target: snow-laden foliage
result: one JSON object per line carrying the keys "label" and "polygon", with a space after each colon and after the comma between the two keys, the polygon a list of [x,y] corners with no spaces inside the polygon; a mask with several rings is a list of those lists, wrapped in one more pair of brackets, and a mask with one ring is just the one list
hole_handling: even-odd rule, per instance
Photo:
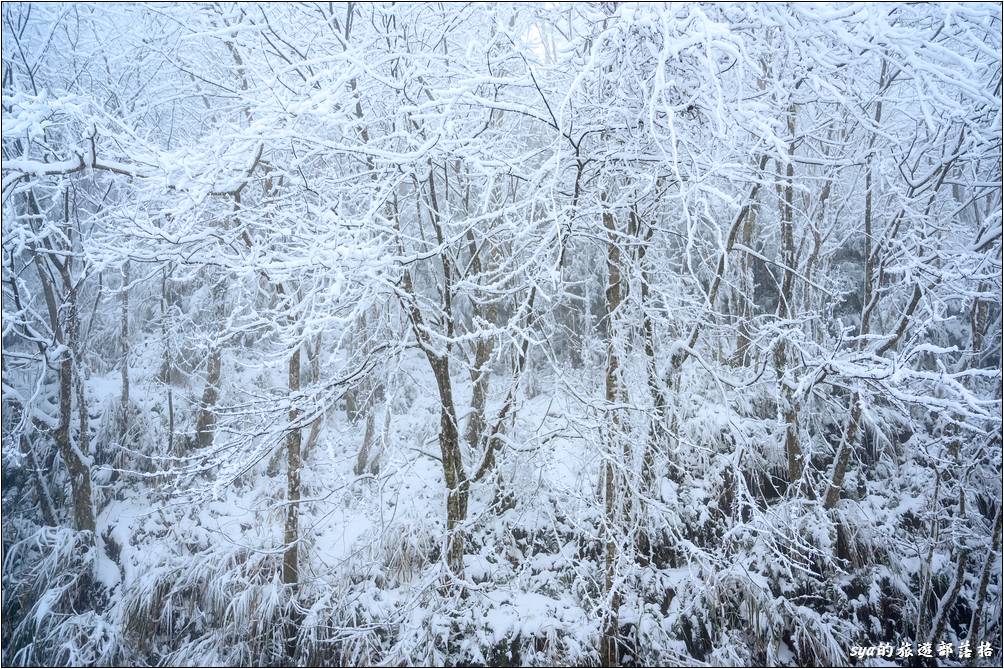
{"label": "snow-laden foliage", "polygon": [[992,4],[313,4],[4,4],[3,9],[3,550],[2,663],[12,665],[690,665],[999,664],[1001,647],[1001,6]]}

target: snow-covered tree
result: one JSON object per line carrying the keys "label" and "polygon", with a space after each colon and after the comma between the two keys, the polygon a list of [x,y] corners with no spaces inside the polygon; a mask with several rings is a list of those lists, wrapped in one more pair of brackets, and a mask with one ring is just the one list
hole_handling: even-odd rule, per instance
{"label": "snow-covered tree", "polygon": [[8,3],[3,6],[3,662],[10,664],[847,664],[855,647],[929,643],[939,663],[999,662],[1001,646],[1001,13],[998,4],[799,5],[618,3],[458,5],[427,3],[95,5]]}

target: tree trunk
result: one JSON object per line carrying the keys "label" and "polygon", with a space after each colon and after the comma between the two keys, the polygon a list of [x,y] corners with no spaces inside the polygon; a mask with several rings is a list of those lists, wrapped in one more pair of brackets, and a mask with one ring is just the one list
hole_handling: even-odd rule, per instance
{"label": "tree trunk", "polygon": [[[620,250],[617,243],[614,217],[612,213],[604,212],[603,221],[608,233],[608,244],[606,302],[606,315],[608,326],[607,361],[605,377],[605,397],[610,415],[610,434],[608,459],[605,465],[604,502],[605,520],[605,590],[610,604],[603,623],[600,653],[601,664],[605,666],[617,666],[619,659],[617,649],[619,622],[620,594],[615,587],[617,553],[616,530],[619,524],[618,488],[613,460],[617,456],[621,440],[618,415],[615,407],[621,396],[619,377],[620,364],[615,339],[617,335],[614,322],[621,300]],[[625,460],[624,466],[630,464]]]}
{"label": "tree trunk", "polygon": [[[322,345],[322,337],[319,333],[315,338],[313,346],[308,348],[308,363],[307,363],[309,383],[314,384],[318,383],[320,379],[320,353]],[[316,444],[320,434],[321,428],[325,419],[325,415],[323,414],[317,416],[311,424],[306,443],[302,451],[301,458],[303,462],[307,461]]]}
{"label": "tree trunk", "polygon": [[359,411],[356,397],[357,393],[354,387],[351,387],[345,391],[346,415],[347,420],[350,424],[357,422]]}
{"label": "tree trunk", "polygon": [[[485,406],[491,378],[491,371],[487,368],[493,349],[493,339],[479,339],[476,345],[474,368],[471,372],[473,387],[471,410],[466,428],[465,441],[476,454],[486,427],[485,412]],[[492,304],[487,311],[487,321],[494,326],[497,316],[497,308]],[[476,308],[475,313],[480,315],[480,308]]]}
{"label": "tree trunk", "polygon": [[[877,249],[873,247],[873,193],[872,158],[870,154],[865,161],[864,242],[864,274],[862,300],[862,315],[859,331],[863,347],[864,337],[870,333],[870,320],[872,312],[878,305],[881,292],[875,287],[876,259]],[[824,501],[824,508],[831,509],[835,506],[839,499],[851,452],[857,438],[862,410],[860,393],[856,392],[851,397],[850,419],[833,467],[831,479]],[[885,84],[886,63],[884,59],[881,68],[879,85],[881,89]],[[882,114],[882,102],[880,98],[876,105],[875,120],[877,126]],[[869,143],[869,150],[874,146],[875,138],[874,133]],[[878,351],[878,356],[884,352],[884,348]],[[881,278],[881,267],[878,274]]]}
{"label": "tree trunk", "polygon": [[[797,263],[794,240],[794,167],[793,156],[795,147],[793,141],[788,148],[788,158],[785,173],[786,177],[783,190],[782,243],[782,251],[785,268],[782,281],[780,301],[780,314],[782,318],[789,319],[793,317],[795,312],[794,299],[794,270]],[[803,463],[798,431],[798,404],[790,385],[785,378],[787,363],[787,344],[783,340],[774,351],[774,362],[781,393],[783,418],[785,425],[784,446],[786,457],[789,483],[793,486],[798,486],[802,476]],[[790,136],[794,137],[795,127],[794,109],[790,108],[788,119],[788,129]]]}
{"label": "tree trunk", "polygon": [[[640,307],[643,314],[642,326],[646,361],[646,373],[648,389],[653,405],[654,414],[649,422],[649,433],[642,464],[642,478],[644,490],[649,490],[654,481],[654,457],[659,448],[661,437],[666,432],[666,418],[667,400],[659,384],[658,377],[654,324],[651,314],[653,307],[650,303],[650,292],[651,280],[650,263],[645,262],[646,249],[650,244],[655,230],[647,225],[642,244],[638,245],[637,261],[641,269]],[[634,229],[640,232],[641,222],[633,208],[630,215],[635,222]]]}
{"label": "tree trunk", "polygon": [[381,461],[387,442],[389,434],[392,416],[390,404],[386,404],[384,414],[384,423],[380,439],[380,445],[375,455],[370,459],[369,466],[369,473],[375,476],[379,474]]}
{"label": "tree trunk", "polygon": [[125,261],[122,267],[122,286],[120,294],[121,302],[120,344],[121,356],[121,408],[122,412],[121,435],[121,441],[123,442],[128,429],[128,413],[130,397],[129,368],[129,294],[130,270],[129,261]]}
{"label": "tree trunk", "polygon": [[86,407],[82,401],[84,399],[82,390],[77,387],[81,427],[80,443],[76,444],[72,442],[70,427],[72,411],[72,399],[75,383],[74,351],[77,344],[79,328],[76,289],[71,284],[66,297],[67,315],[66,320],[67,346],[63,353],[60,365],[59,380],[60,388],[59,393],[60,419],[55,435],[57,445],[69,473],[73,502],[74,530],[94,532],[96,526],[92,495],[90,466],[85,449],[84,440],[87,436]]}
{"label": "tree trunk", "polygon": [[994,523],[994,528],[987,557],[983,567],[979,583],[977,596],[969,626],[968,638],[975,643],[980,642],[980,635],[982,624],[983,610],[985,603],[990,579],[1001,539],[1002,523],[1001,506],[998,506]]}
{"label": "tree trunk", "polygon": [[[358,388],[355,384],[345,390],[345,398],[346,416],[347,420],[350,424],[354,424],[358,421],[361,410],[360,404],[358,398]],[[365,318],[360,318],[356,325],[355,332],[349,336],[348,347],[349,351],[353,350],[353,341],[359,338],[355,333],[361,333],[365,327]]]}
{"label": "tree trunk", "polygon": [[366,472],[369,461],[369,454],[374,432],[374,412],[370,409],[367,413],[364,435],[362,444],[357,456],[357,461],[354,467],[354,475],[359,476]]}
{"label": "tree trunk", "polygon": [[848,464],[851,451],[856,440],[862,411],[860,396],[856,393],[852,396],[850,418],[835,461],[829,486],[825,495],[824,508],[832,509],[839,500],[842,487]]}
{"label": "tree trunk", "polygon": [[216,421],[215,406],[219,397],[222,363],[222,351],[218,343],[214,343],[209,354],[206,383],[204,390],[196,423],[196,442],[199,447],[206,447],[213,444]]}
{"label": "tree trunk", "polygon": [[[19,437],[19,447],[25,458],[25,464],[29,471],[39,504],[42,519],[44,524],[53,527],[57,526],[55,508],[47,486],[41,474],[41,469],[26,435],[22,432]],[[20,421],[20,411],[15,409],[15,423]]]}
{"label": "tree trunk", "polygon": [[[747,366],[750,360],[749,349],[752,343],[750,326],[753,313],[753,296],[755,288],[752,276],[752,265],[750,253],[743,251],[740,263],[740,291],[737,296],[740,303],[740,309],[736,348],[733,354],[731,364],[735,366]],[[741,239],[744,246],[749,249],[752,240],[753,229],[758,217],[759,207],[756,202],[751,202],[743,226]]]}
{"label": "tree trunk", "polygon": [[[211,344],[208,358],[206,383],[204,390],[196,423],[196,444],[200,447],[207,447],[213,444],[217,419],[215,408],[219,399],[222,369],[222,343],[219,337]],[[212,291],[213,304],[220,323],[223,319],[223,279],[219,279],[214,285]]]}
{"label": "tree trunk", "polygon": [[169,272],[165,269],[162,273],[162,287],[160,303],[161,321],[161,332],[163,352],[163,357],[160,377],[166,387],[167,395],[168,419],[168,434],[167,453],[173,453],[174,441],[174,416],[173,395],[174,363],[169,334],[167,313],[169,301],[167,282]]}
{"label": "tree trunk", "polygon": [[[449,255],[441,252],[440,257],[442,268],[441,306],[447,339],[444,352],[439,353],[432,347],[419,310],[414,301],[414,288],[410,273],[405,272],[403,284],[405,290],[412,298],[410,309],[412,326],[429,362],[436,380],[440,398],[441,415],[439,438],[442,463],[447,490],[447,566],[452,576],[463,579],[464,573],[464,563],[465,535],[462,527],[467,515],[469,490],[469,482],[463,465],[460,447],[458,425],[449,366],[451,344],[448,340],[454,336],[453,299],[453,271]],[[435,187],[434,169],[430,160],[427,183],[429,211],[431,221],[436,234],[437,243],[444,244],[445,240],[439,217],[440,210]]]}
{"label": "tree trunk", "polygon": [[[73,504],[73,526],[78,531],[95,531],[95,517],[92,497],[90,463],[84,450],[73,444],[71,435],[72,401],[74,385],[75,359],[79,344],[79,322],[76,285],[71,276],[70,257],[61,262],[53,259],[49,260],[32,244],[33,261],[43,290],[52,331],[56,340],[62,347],[59,357],[59,421],[53,436],[60,456],[67,468],[70,481]],[[49,280],[50,273],[45,266],[54,267],[59,273],[66,294],[61,305],[57,304],[54,282]],[[41,209],[33,192],[28,190],[25,204],[32,217],[41,217]],[[68,211],[64,214],[66,239],[72,239]],[[60,311],[66,313],[61,319]],[[78,393],[78,399],[82,398],[82,393]]]}
{"label": "tree trunk", "polygon": [[294,586],[298,583],[299,504],[300,500],[301,440],[301,431],[297,424],[301,414],[295,404],[300,386],[300,348],[298,344],[290,359],[288,383],[291,403],[289,411],[290,430],[287,439],[287,508],[284,532],[283,583]]}
{"label": "tree trunk", "polygon": [[441,456],[447,488],[447,564],[453,575],[463,579],[464,573],[464,558],[465,536],[462,526],[467,517],[469,483],[462,463],[455,409],[453,403],[448,358],[444,357],[430,358],[439,389],[441,402],[440,441]]}

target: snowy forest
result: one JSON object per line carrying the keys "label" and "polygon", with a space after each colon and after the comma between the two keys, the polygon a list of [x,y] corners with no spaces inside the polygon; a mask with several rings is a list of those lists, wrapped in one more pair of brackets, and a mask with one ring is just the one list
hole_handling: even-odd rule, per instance
{"label": "snowy forest", "polygon": [[288,3],[284,4],[2,4],[2,659],[8,665],[540,665],[1000,666],[1002,641],[1002,217],[1002,6],[995,4]]}

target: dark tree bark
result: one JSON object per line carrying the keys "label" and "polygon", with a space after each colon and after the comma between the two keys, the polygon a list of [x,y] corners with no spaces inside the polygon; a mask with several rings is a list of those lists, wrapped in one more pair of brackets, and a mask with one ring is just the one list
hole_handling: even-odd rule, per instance
{"label": "dark tree bark", "polygon": [[619,661],[617,645],[621,596],[615,587],[615,575],[618,549],[615,534],[620,519],[619,488],[612,459],[618,452],[622,440],[619,431],[619,418],[615,405],[620,401],[622,393],[619,377],[620,360],[615,340],[617,335],[614,321],[622,299],[620,255],[614,216],[611,212],[604,212],[603,217],[604,226],[608,231],[607,254],[606,316],[608,324],[607,363],[605,375],[605,397],[611,416],[609,454],[604,473],[605,551],[605,590],[609,599],[609,607],[604,616],[600,652],[601,665],[616,666]]}
{"label": "dark tree bark", "polygon": [[[207,363],[206,381],[196,422],[196,442],[199,447],[207,447],[213,444],[217,418],[215,409],[219,398],[222,369],[222,343],[218,338],[211,345]],[[215,284],[212,291],[214,306],[218,314],[222,317],[222,295],[223,289],[221,280]]]}
{"label": "dark tree bark", "polygon": [[290,430],[286,440],[287,460],[287,502],[284,535],[285,550],[283,557],[283,583],[295,586],[298,582],[299,508],[300,499],[301,447],[301,430],[297,425],[301,414],[295,403],[300,387],[300,349],[299,344],[289,359],[288,379],[290,406],[289,412]]}

